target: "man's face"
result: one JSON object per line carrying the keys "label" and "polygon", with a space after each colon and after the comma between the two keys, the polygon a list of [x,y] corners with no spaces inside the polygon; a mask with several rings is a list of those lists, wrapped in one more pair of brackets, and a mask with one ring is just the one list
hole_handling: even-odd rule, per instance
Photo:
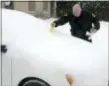
{"label": "man's face", "polygon": [[77,4],[73,6],[72,9],[73,14],[75,17],[79,17],[81,14],[81,7]]}

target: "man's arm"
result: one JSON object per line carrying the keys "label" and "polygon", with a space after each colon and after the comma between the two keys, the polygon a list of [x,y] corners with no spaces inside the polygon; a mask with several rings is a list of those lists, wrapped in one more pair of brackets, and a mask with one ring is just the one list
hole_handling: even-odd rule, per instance
{"label": "man's arm", "polygon": [[71,16],[67,15],[65,16],[63,16],[53,22],[55,26],[56,27],[60,25],[63,25],[69,21],[69,17]]}
{"label": "man's arm", "polygon": [[94,28],[93,29],[99,30],[100,29],[100,25],[98,16],[97,16],[93,14],[92,15],[92,23],[94,24]]}
{"label": "man's arm", "polygon": [[92,15],[92,22],[94,26],[94,27],[90,29],[90,32],[86,32],[86,35],[90,37],[88,38],[89,40],[92,39],[93,34],[97,32],[100,28],[99,18],[93,14]]}
{"label": "man's arm", "polygon": [[51,33],[54,29],[54,27],[59,27],[57,26],[63,25],[68,22],[70,18],[69,17],[71,16],[67,15],[65,16],[63,16],[53,22],[52,22],[50,30]]}

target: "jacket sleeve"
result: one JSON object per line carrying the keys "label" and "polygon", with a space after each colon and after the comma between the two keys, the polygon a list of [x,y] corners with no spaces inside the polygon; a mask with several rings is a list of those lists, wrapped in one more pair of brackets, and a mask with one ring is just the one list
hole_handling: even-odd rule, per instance
{"label": "jacket sleeve", "polygon": [[55,22],[55,27],[62,25],[63,25],[69,21],[69,15],[65,15],[67,16],[63,16],[53,22],[54,24]]}
{"label": "jacket sleeve", "polygon": [[93,14],[92,15],[92,22],[94,25],[94,29],[99,30],[100,29],[100,25],[98,16],[97,16]]}

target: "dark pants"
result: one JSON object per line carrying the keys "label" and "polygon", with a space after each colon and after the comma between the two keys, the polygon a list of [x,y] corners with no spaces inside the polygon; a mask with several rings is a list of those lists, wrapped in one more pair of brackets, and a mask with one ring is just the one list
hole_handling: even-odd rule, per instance
{"label": "dark pants", "polygon": [[74,34],[71,32],[71,35],[82,39],[89,42],[91,42],[93,41],[88,39],[88,36],[85,35],[81,36]]}
{"label": "dark pants", "polygon": [[86,28],[88,28],[84,26],[83,28],[85,29],[82,29],[79,25],[75,24],[74,25],[73,23],[72,28],[70,31],[72,36],[74,36],[82,39],[89,42],[92,42],[92,40],[88,40],[88,36],[86,36],[86,30],[87,32]]}

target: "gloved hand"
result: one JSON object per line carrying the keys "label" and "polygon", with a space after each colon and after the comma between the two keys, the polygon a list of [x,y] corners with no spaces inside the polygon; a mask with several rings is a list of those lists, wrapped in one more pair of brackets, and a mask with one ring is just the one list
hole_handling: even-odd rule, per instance
{"label": "gloved hand", "polygon": [[89,32],[86,32],[86,36],[88,36],[88,40],[91,40],[92,38],[92,36],[93,34]]}
{"label": "gloved hand", "polygon": [[92,28],[90,29],[90,33],[96,33],[98,31],[96,29]]}
{"label": "gloved hand", "polygon": [[50,32],[52,32],[53,31],[55,27],[55,23],[52,23],[50,27]]}
{"label": "gloved hand", "polygon": [[86,32],[86,35],[89,36],[88,40],[91,40],[93,35],[97,32],[97,30],[93,28],[92,29],[91,27],[90,32]]}

